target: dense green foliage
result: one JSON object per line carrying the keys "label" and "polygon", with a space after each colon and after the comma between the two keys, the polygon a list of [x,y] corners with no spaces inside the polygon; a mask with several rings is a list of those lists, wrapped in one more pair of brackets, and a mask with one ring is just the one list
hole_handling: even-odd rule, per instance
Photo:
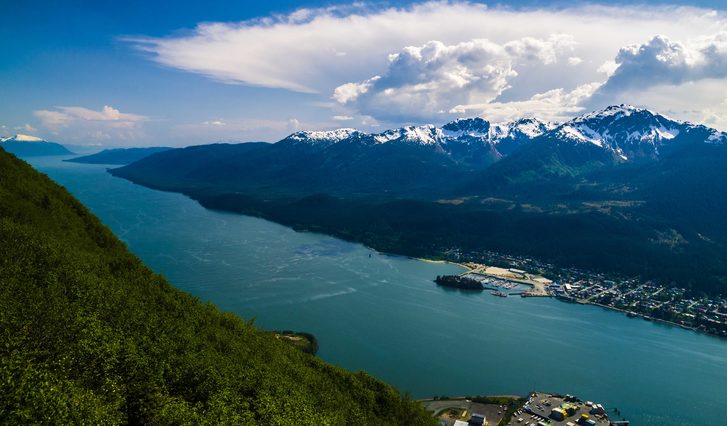
{"label": "dense green foliage", "polygon": [[231,314],[227,314],[172,287],[164,278],[151,272],[85,208],[67,192],[23,162],[0,150],[0,424],[275,424],[430,424],[434,423],[419,404],[401,396],[395,389],[363,373],[349,373],[304,353]]}
{"label": "dense green foliage", "polygon": [[483,284],[479,281],[470,277],[465,276],[451,275],[445,275],[443,276],[437,276],[435,280],[434,280],[436,284],[441,286],[463,290],[468,290],[479,291],[484,290]]}
{"label": "dense green foliage", "polygon": [[498,426],[508,425],[514,414],[518,410],[522,408],[527,401],[525,398],[514,398],[502,396],[476,396],[472,398],[473,402],[485,404],[492,404],[505,406],[505,412],[498,424]]}

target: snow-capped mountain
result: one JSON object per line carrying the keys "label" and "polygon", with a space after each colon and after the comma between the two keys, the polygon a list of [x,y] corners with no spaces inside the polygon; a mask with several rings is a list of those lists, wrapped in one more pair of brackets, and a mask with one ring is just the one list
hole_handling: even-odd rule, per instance
{"label": "snow-capped mountain", "polygon": [[41,138],[33,136],[21,134],[17,134],[9,137],[0,138],[0,145],[3,149],[20,157],[51,155],[62,155],[73,154],[66,148],[59,144],[45,140]]}
{"label": "snow-capped mountain", "polygon": [[16,135],[4,138],[0,138],[0,143],[5,142],[48,142],[41,138],[29,135],[21,134],[16,134]]}
{"label": "snow-capped mountain", "polygon": [[536,140],[553,143],[589,143],[613,153],[623,161],[658,158],[661,150],[670,146],[687,142],[708,143],[727,143],[727,134],[705,126],[674,120],[649,110],[627,105],[619,105],[583,115],[561,124],[543,121],[536,118],[527,118],[494,124],[481,117],[457,119],[440,127],[429,125],[404,127],[371,134],[348,128],[329,131],[305,131],[294,133],[284,140],[290,143],[305,143],[325,147],[341,142],[356,143],[364,145],[391,144],[405,144],[429,147],[455,157],[465,157],[470,159],[480,151],[482,155],[499,158],[507,156],[522,146]]}
{"label": "snow-capped mountain", "polygon": [[534,119],[524,119],[500,123],[492,123],[482,118],[471,118],[459,119],[439,127],[433,125],[409,126],[387,130],[380,133],[368,133],[349,128],[326,131],[300,131],[292,134],[280,142],[284,145],[300,145],[324,149],[339,144],[352,144],[358,146],[377,146],[381,145],[419,147],[432,150],[446,155],[456,162],[478,168],[484,167],[510,153],[522,145],[555,128],[556,124]]}
{"label": "snow-capped mountain", "polygon": [[590,143],[615,153],[624,160],[651,158],[658,157],[662,149],[681,143],[723,143],[727,141],[727,134],[705,126],[674,120],[646,109],[637,108],[629,105],[609,106],[601,111],[586,114],[559,125],[546,135],[551,139],[579,143]]}

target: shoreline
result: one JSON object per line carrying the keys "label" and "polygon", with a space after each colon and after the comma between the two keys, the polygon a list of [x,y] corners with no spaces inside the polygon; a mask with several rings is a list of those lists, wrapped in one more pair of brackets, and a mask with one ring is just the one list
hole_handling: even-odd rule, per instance
{"label": "shoreline", "polygon": [[472,268],[465,265],[461,263],[445,260],[438,260],[430,259],[415,257],[409,257],[410,259],[428,263],[441,264],[446,264],[455,265],[461,267],[469,272],[476,270]]}
{"label": "shoreline", "polygon": [[632,314],[636,315],[633,318],[637,317],[643,319],[648,318],[648,321],[658,322],[675,327],[678,327],[686,330],[690,330],[700,334],[703,334],[711,336],[722,337],[720,336],[709,333],[705,333],[701,332],[696,328],[673,322],[666,320],[644,315],[638,312],[630,311],[615,307],[601,304],[599,303],[583,301],[584,302],[579,301],[576,303],[583,305],[591,305],[600,307],[606,309],[626,314]]}
{"label": "shoreline", "polygon": [[[632,318],[639,318],[658,323],[674,327],[704,335],[713,337],[724,338],[723,336],[699,330],[698,328],[685,325],[662,319],[644,315],[640,313],[598,303],[581,299],[576,301],[576,304],[583,305],[591,305],[612,311],[622,313],[628,315],[629,314],[636,315]],[[447,264],[459,266],[467,271],[462,274],[466,274],[477,270],[479,268],[473,268],[462,263],[445,260],[438,260],[414,257],[408,257],[411,259],[428,263],[441,264]],[[532,283],[524,280],[510,279],[496,276],[494,277],[511,280],[518,283],[535,287]],[[530,295],[530,297],[547,297],[552,298],[552,295],[547,294]]]}

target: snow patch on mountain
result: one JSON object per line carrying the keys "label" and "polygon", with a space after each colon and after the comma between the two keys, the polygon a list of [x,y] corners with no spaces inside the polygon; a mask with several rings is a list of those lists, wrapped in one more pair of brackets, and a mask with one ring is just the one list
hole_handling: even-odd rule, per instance
{"label": "snow patch on mountain", "polygon": [[298,141],[325,146],[345,141],[370,145],[396,143],[416,144],[424,146],[433,146],[448,152],[461,151],[465,145],[473,149],[486,146],[502,155],[506,155],[525,143],[544,137],[546,141],[555,141],[577,143],[589,143],[610,151],[625,160],[638,157],[647,158],[658,156],[660,148],[675,141],[695,141],[715,144],[727,142],[727,134],[704,126],[674,120],[646,109],[628,105],[617,105],[583,115],[560,124],[529,118],[499,123],[492,123],[480,117],[458,119],[439,127],[431,125],[407,126],[373,134],[366,133],[350,128],[327,131],[303,131],[292,134],[286,140]]}
{"label": "snow patch on mountain", "polygon": [[321,141],[338,142],[350,138],[353,134],[360,133],[358,130],[351,128],[343,128],[329,131],[302,131],[294,133],[287,138],[289,139],[298,141],[317,142]]}
{"label": "snow patch on mountain", "polygon": [[43,139],[38,137],[22,134],[16,134],[16,135],[9,137],[4,138],[0,138],[0,142],[47,142]]}

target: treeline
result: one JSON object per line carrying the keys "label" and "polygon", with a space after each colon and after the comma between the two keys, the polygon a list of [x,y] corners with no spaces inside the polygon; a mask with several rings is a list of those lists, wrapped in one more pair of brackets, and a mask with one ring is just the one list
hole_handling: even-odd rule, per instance
{"label": "treeline", "polygon": [[420,200],[378,200],[344,199],[321,194],[295,199],[263,200],[252,195],[238,194],[211,195],[196,191],[188,191],[190,195],[206,207],[257,216],[289,226],[295,229],[329,234],[346,240],[360,242],[379,251],[417,257],[442,258],[444,252],[455,247],[466,253],[487,250],[522,256],[530,256],[564,267],[575,267],[593,271],[636,276],[686,288],[692,293],[723,294],[727,288],[727,260],[721,245],[698,237],[677,249],[667,244],[655,244],[654,229],[664,226],[661,219],[652,218],[647,210],[639,220],[627,220],[618,215],[608,215],[592,211],[545,214],[531,212],[519,205],[506,209],[490,208],[473,204],[454,205]]}
{"label": "treeline", "polygon": [[234,315],[221,312],[215,307],[180,291],[142,264],[106,227],[66,191],[13,156],[0,150],[0,424],[352,424],[434,424],[433,419],[414,401],[364,372],[350,373],[296,349]]}

